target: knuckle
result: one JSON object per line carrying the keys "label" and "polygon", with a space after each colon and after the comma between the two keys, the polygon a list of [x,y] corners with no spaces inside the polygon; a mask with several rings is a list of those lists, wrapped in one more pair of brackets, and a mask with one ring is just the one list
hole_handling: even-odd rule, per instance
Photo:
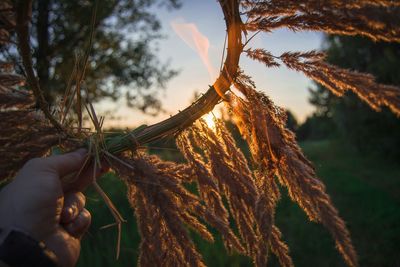
{"label": "knuckle", "polygon": [[85,208],[82,212],[82,216],[84,219],[86,225],[90,225],[92,218],[91,213],[86,209]]}
{"label": "knuckle", "polygon": [[29,169],[37,168],[39,166],[43,164],[44,160],[41,158],[32,158],[34,159],[30,159],[25,165],[24,168]]}
{"label": "knuckle", "polygon": [[75,151],[76,152],[67,153],[69,154],[64,154],[64,156],[69,158],[71,161],[75,161],[79,162],[83,160],[86,157],[80,153],[79,153]]}
{"label": "knuckle", "polygon": [[84,207],[86,203],[86,199],[85,195],[81,192],[80,191],[76,193],[76,197],[77,199],[80,204],[80,206]]}

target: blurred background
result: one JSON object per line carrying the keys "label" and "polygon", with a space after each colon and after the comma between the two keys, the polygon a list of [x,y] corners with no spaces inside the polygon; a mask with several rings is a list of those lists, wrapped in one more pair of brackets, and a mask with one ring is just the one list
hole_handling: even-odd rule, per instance
{"label": "blurred background", "polygon": [[[302,75],[284,68],[268,69],[243,57],[240,63],[246,73],[253,77],[259,89],[267,93],[275,103],[287,109],[288,118],[287,125],[294,132],[306,155],[315,165],[319,176],[326,185],[327,191],[347,224],[360,259],[360,266],[400,266],[400,120],[385,109],[377,114],[350,92],[341,98],[336,97],[323,87],[313,83]],[[98,1],[97,22],[84,85],[99,114],[106,116],[105,128],[120,130],[158,122],[190,104],[196,95],[206,90],[218,73],[224,48],[225,28],[223,17],[217,2],[213,0],[194,1],[156,0],[131,1],[127,0]],[[61,96],[73,69],[82,57],[88,45],[88,37],[92,30],[90,22],[93,5],[92,1],[42,0],[35,1],[32,40],[38,73],[42,88],[53,88],[45,93],[48,101],[55,103]],[[284,29],[267,34],[258,34],[248,46],[255,48],[264,48],[276,55],[286,51],[303,51],[318,49],[326,51],[329,62],[345,68],[374,74],[379,83],[400,85],[400,45],[381,42],[373,42],[364,38],[331,36],[310,32],[293,33]],[[136,266],[140,239],[133,214],[126,198],[125,186],[112,174],[107,174],[99,182],[127,221],[124,225],[120,260],[115,260],[117,230],[113,227],[101,230],[101,226],[113,223],[113,217],[99,197],[91,189],[87,192],[88,206],[94,217],[90,232],[84,239],[78,266]],[[285,193],[277,208],[277,224],[290,248],[296,266],[345,266],[328,232],[320,225],[309,222],[305,214],[290,200]],[[251,266],[251,260],[235,254],[228,256],[220,239],[214,244],[209,244],[193,233],[194,239],[208,266]],[[145,149],[168,160],[183,161],[171,138],[148,145]],[[225,113],[216,110],[215,114],[225,120],[237,139],[238,144],[245,150],[245,144]],[[4,57],[12,58],[16,56],[16,51],[4,48],[1,52]],[[277,266],[277,260],[270,256],[270,266]]]}

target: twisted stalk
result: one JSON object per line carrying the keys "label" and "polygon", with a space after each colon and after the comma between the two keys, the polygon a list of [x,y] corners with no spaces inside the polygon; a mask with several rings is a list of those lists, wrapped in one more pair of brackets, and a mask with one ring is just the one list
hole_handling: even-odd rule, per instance
{"label": "twisted stalk", "polygon": [[107,150],[112,153],[119,153],[139,146],[178,132],[184,129],[205,114],[211,111],[215,105],[225,98],[224,95],[229,89],[233,81],[237,75],[240,56],[243,48],[242,41],[242,23],[239,12],[239,4],[237,0],[219,0],[224,16],[228,33],[228,37],[227,54],[222,71],[213,85],[195,102],[184,110],[165,120],[150,126],[144,126],[124,135],[115,136],[109,140]]}
{"label": "twisted stalk", "polygon": [[[239,11],[239,2],[236,0],[220,0],[219,2],[223,12],[226,24],[228,40],[227,53],[223,68],[214,84],[208,89],[206,93],[195,102],[175,115],[161,122],[148,126],[140,127],[126,134],[116,134],[104,133],[104,137],[106,146],[105,148],[109,153],[117,154],[127,150],[131,150],[150,142],[178,132],[184,129],[205,114],[211,111],[215,105],[225,98],[224,95],[228,90],[237,75],[240,55],[243,49],[242,40],[242,24]],[[29,23],[31,11],[32,0],[21,0],[17,2],[17,27],[18,45],[26,74],[28,83],[33,92],[39,107],[57,130],[69,136],[67,131],[52,115],[49,110],[48,105],[43,95],[37,78],[32,67],[31,48],[29,42]],[[88,144],[87,139],[84,143]]]}

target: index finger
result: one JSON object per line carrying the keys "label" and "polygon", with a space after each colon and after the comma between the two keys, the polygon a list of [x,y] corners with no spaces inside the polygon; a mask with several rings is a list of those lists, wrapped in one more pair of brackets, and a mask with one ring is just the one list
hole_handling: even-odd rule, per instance
{"label": "index finger", "polygon": [[96,169],[93,162],[89,157],[88,160],[80,171],[70,175],[69,177],[65,177],[62,181],[63,187],[64,192],[75,191],[83,191],[99,177],[103,174],[108,171],[109,167],[106,163],[102,162],[102,167],[100,168],[96,166]]}

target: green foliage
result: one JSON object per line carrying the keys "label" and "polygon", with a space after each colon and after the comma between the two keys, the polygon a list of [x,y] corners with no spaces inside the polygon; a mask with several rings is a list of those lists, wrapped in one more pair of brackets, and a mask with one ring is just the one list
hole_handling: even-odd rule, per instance
{"label": "green foliage", "polygon": [[[347,93],[344,97],[340,98],[335,96],[323,87],[319,86],[315,89],[311,90],[311,96],[310,101],[316,108],[315,114],[301,127],[303,139],[312,138],[313,134],[303,134],[309,132],[320,132],[322,138],[329,137],[331,133],[336,131],[345,138],[348,138],[361,152],[377,153],[377,154],[396,159],[400,158],[400,152],[397,147],[400,147],[400,120],[387,109],[383,109],[382,112],[375,112],[362,102],[353,93]],[[400,70],[398,67],[400,63],[400,45],[395,43],[373,42],[367,39],[359,37],[327,36],[325,43],[326,50],[328,57],[328,61],[338,66],[364,72],[371,73],[376,76],[378,82],[387,84],[400,85]],[[320,131],[320,127],[317,122],[325,125],[321,128],[331,127],[330,131]]]}
{"label": "green foliage", "polygon": [[[89,47],[90,34],[94,30],[94,36],[83,86],[89,93],[92,102],[107,97],[114,100],[124,96],[129,105],[150,113],[158,112],[162,106],[157,97],[157,89],[163,86],[176,72],[170,69],[167,64],[159,62],[156,56],[156,42],[161,38],[160,31],[161,26],[159,21],[151,11],[152,7],[162,5],[168,8],[179,8],[179,0],[96,0],[87,1],[51,0],[34,1],[32,16],[32,28],[31,37],[33,49],[33,56],[41,86],[48,101],[52,103],[64,93],[75,66],[80,74],[84,68],[84,59]],[[2,47],[1,52],[4,57],[16,57],[16,51],[11,47]],[[96,10],[96,21],[93,28],[91,24],[92,15]]]}
{"label": "green foliage", "polygon": [[136,221],[133,215],[133,211],[129,205],[126,195],[126,186],[112,174],[107,174],[99,180],[101,186],[111,198],[118,210],[127,221],[123,226],[123,231],[121,244],[122,250],[121,249],[120,259],[116,262],[116,247],[117,227],[111,227],[104,229],[99,229],[104,226],[115,222],[109,210],[99,195],[97,195],[94,189],[90,188],[85,194],[87,198],[87,208],[92,214],[92,224],[87,235],[84,238],[82,244],[82,252],[80,256],[78,266],[132,266],[137,263],[138,250],[138,246],[140,239],[137,229]]}
{"label": "green foliage", "polygon": [[299,126],[297,130],[296,129],[296,134],[297,140],[301,141],[308,140],[320,140],[335,137],[337,134],[336,126],[334,122],[330,117],[323,115],[319,115],[316,113],[307,118],[305,122]]}
{"label": "green foliage", "polygon": [[[303,150],[307,156],[316,166],[318,175],[327,187],[328,192],[350,230],[353,241],[359,257],[360,266],[396,266],[398,259],[398,253],[400,237],[400,198],[399,185],[400,167],[396,164],[390,163],[377,157],[365,154],[361,155],[345,141],[340,140],[326,141],[302,142]],[[294,262],[298,266],[343,266],[342,261],[336,252],[331,249],[334,244],[330,239],[328,233],[319,225],[307,223],[303,212],[286,197],[279,204],[277,214],[277,224],[285,234],[284,238],[290,247]]]}
{"label": "green foliage", "polygon": [[296,132],[298,128],[299,127],[298,122],[296,118],[293,113],[289,110],[286,110],[286,115],[287,119],[286,123],[286,127],[290,130],[294,132]]}

